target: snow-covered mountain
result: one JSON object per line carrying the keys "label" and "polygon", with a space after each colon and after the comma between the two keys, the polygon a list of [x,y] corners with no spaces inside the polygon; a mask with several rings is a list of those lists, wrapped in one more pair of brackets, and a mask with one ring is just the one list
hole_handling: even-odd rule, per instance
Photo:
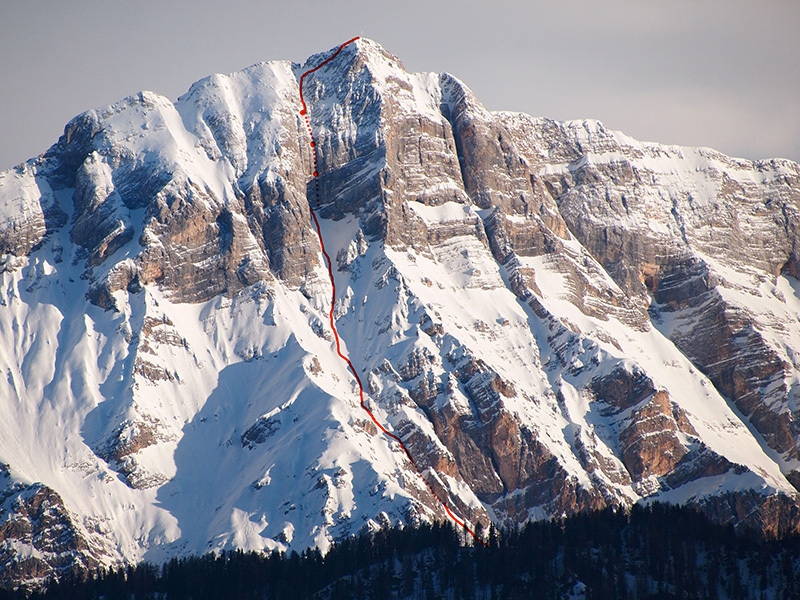
{"label": "snow-covered mountain", "polygon": [[48,152],[0,175],[0,575],[3,585],[35,581],[69,570],[232,548],[259,549],[322,547],[361,528],[448,518],[431,489],[471,525],[546,518],[604,506],[660,501],[694,505],[715,519],[780,535],[800,529],[800,428],[800,166],[787,160],[743,161],[713,151],[637,142],[594,121],[563,122],[486,110],[462,82],[448,74],[411,74],[380,45],[362,38],[305,79],[304,94],[317,151],[321,203],[315,207],[336,279],[335,319],[342,345],[366,386],[367,404],[380,423],[402,439],[427,481],[419,477],[401,446],[378,429],[361,407],[355,379],[337,354],[328,316],[332,288],[308,205],[316,201],[312,147],[301,112],[297,78],[333,53],[316,54],[303,65],[272,61],[199,81],[175,103],[149,91],[77,116]]}

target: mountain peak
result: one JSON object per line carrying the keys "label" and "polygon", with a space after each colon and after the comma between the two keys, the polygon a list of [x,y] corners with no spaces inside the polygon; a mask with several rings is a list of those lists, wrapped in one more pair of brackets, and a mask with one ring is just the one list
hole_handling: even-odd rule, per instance
{"label": "mountain peak", "polygon": [[316,68],[327,60],[334,54],[341,51],[340,59],[332,67],[352,65],[354,63],[372,63],[376,65],[392,63],[392,66],[398,66],[401,70],[405,70],[399,58],[391,53],[377,42],[365,37],[355,37],[344,44],[336,46],[327,51],[318,53],[311,56],[301,65],[296,63],[292,65],[298,75]]}
{"label": "mountain peak", "polygon": [[[398,59],[370,40],[360,40],[313,56],[302,66],[276,61],[202,79],[174,103],[149,91],[75,117],[52,149],[18,169],[0,173],[0,331],[5,332],[0,355],[0,497],[2,554],[19,581],[44,572],[56,577],[67,556],[88,567],[233,548],[262,550],[321,547],[361,529],[449,518],[440,501],[467,523],[515,522],[656,501],[689,504],[718,520],[780,536],[798,530],[798,398],[800,166],[788,161],[749,163],[704,150],[638,142],[592,121],[562,122],[515,113],[490,113],[459,79],[445,74],[407,73]],[[56,524],[71,533],[72,546],[44,546],[27,525],[45,498]],[[354,372],[364,385],[366,407],[408,452],[380,430],[361,408]],[[314,209],[331,264],[328,268],[310,210]],[[307,115],[301,115],[300,75],[322,65],[303,81]]]}

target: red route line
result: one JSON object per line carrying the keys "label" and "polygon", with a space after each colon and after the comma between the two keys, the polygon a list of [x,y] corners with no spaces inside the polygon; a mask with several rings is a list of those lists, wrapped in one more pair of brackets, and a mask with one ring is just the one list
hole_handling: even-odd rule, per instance
{"label": "red route line", "polygon": [[[358,387],[361,408],[367,413],[374,424],[387,436],[398,443],[411,463],[415,471],[433,496],[442,506],[447,514],[457,525],[465,530],[477,541],[483,545],[488,546],[466,523],[455,515],[444,500],[436,493],[431,485],[424,476],[410,452],[399,436],[386,429],[378,420],[366,404],[363,385],[354,365],[346,354],[342,351],[340,338],[334,317],[334,310],[336,295],[336,290],[331,258],[326,250],[319,221],[316,213],[309,202],[309,208],[319,239],[323,255],[325,259],[332,288],[331,303],[329,314],[330,325],[334,335],[337,355],[344,361],[356,380]],[[302,107],[300,115],[304,117],[310,140],[310,146],[313,151],[313,174],[316,192],[316,206],[320,205],[320,196],[317,149],[308,114],[307,107],[303,94],[303,86],[306,77],[332,61],[346,46],[359,40],[358,36],[345,42],[330,56],[315,67],[302,73],[299,80],[299,94]]]}

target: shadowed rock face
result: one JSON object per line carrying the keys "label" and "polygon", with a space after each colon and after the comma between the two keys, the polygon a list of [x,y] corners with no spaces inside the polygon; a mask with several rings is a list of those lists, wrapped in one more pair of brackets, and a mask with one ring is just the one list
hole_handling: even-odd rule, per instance
{"label": "shadowed rock face", "polygon": [[[323,542],[363,524],[447,517],[430,489],[471,522],[520,521],[653,500],[690,502],[714,518],[780,536],[800,528],[794,464],[800,453],[800,308],[800,167],[788,161],[741,161],[712,151],[639,143],[594,121],[565,122],[486,110],[463,83],[448,74],[407,74],[398,58],[369,40],[360,40],[305,80],[304,91],[318,152],[319,206],[313,177],[310,141],[300,114],[297,77],[328,55],[313,56],[304,66],[275,62],[201,80],[175,103],[149,91],[74,118],[51,150],[0,178],[0,270],[12,341],[2,357],[7,397],[15,397],[30,432],[55,422],[35,415],[66,403],[59,417],[78,415],[73,435],[116,484],[142,514],[165,509],[188,532],[198,517],[172,499],[210,476],[195,466],[199,452],[220,477],[242,472],[224,492],[209,491],[210,528],[187,542],[160,520],[133,522],[130,531],[108,533],[113,545],[137,548],[143,531],[167,554],[212,543],[265,549]],[[23,562],[10,542],[0,549],[11,583],[143,556],[91,549],[54,482],[6,495],[0,541],[21,539],[57,521],[71,533],[41,561]],[[336,372],[328,321],[330,289],[308,203],[322,219],[339,291],[334,309],[341,337],[382,420],[403,439],[429,486],[351,402],[348,371]],[[294,452],[297,440],[329,440],[346,430],[363,470]],[[99,348],[79,366],[59,354],[42,361],[55,366],[46,378],[28,366],[36,335],[62,350],[98,338]],[[313,411],[333,399],[350,407],[310,423],[292,404],[307,389],[315,390]],[[288,498],[262,500],[287,461],[297,479]],[[75,311],[41,292],[54,282],[87,301]],[[64,322],[50,338],[44,328],[49,306]],[[343,490],[371,490],[346,510]],[[227,419],[231,425],[216,437],[196,433]]]}
{"label": "shadowed rock face", "polygon": [[5,486],[0,493],[0,502],[3,508],[3,519],[0,525],[0,560],[3,567],[0,571],[0,586],[9,587],[28,581],[44,581],[73,572],[84,572],[96,569],[100,564],[98,560],[98,549],[92,547],[87,539],[87,535],[68,512],[59,494],[43,484],[24,485]]}

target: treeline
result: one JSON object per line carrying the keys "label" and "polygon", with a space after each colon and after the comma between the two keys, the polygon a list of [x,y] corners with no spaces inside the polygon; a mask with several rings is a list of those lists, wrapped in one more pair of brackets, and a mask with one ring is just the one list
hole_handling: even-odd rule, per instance
{"label": "treeline", "polygon": [[[469,536],[446,523],[386,530],[341,540],[324,557],[316,550],[265,555],[238,551],[172,560],[162,566],[145,564],[97,574],[94,578],[69,577],[27,598],[54,600],[180,600],[229,599],[278,600],[400,599],[483,600],[528,598],[647,599],[787,599],[800,597],[800,541],[796,537],[772,542],[753,536],[736,535],[731,527],[717,526],[691,509],[661,505],[634,508],[630,513],[609,510],[513,528],[487,531],[487,547],[470,541]],[[0,592],[0,599],[26,597],[22,592]]]}

